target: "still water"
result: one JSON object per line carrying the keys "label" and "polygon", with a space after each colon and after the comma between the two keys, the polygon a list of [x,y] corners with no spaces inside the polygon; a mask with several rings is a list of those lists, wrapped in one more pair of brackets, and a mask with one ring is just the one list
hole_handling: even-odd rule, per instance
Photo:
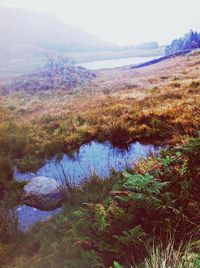
{"label": "still water", "polygon": [[[144,144],[137,142],[130,144],[127,149],[121,149],[113,146],[108,142],[101,143],[94,141],[90,142],[90,143],[83,145],[75,152],[68,154],[63,154],[60,158],[56,157],[46,161],[46,163],[35,173],[22,173],[16,169],[14,173],[14,178],[20,181],[25,180],[29,180],[36,176],[45,176],[59,180],[62,180],[63,176],[63,169],[68,177],[77,184],[82,180],[90,177],[91,173],[95,171],[96,174],[103,179],[109,175],[114,168],[117,171],[123,171],[127,167],[133,166],[135,161],[139,160],[142,157],[147,157],[149,153],[157,154],[158,148],[152,145]],[[46,220],[60,210],[50,211],[43,211],[23,205],[17,208],[19,223],[21,229],[27,229],[33,224],[38,221]]]}
{"label": "still water", "polygon": [[91,70],[105,69],[110,68],[120,67],[128,65],[133,65],[137,64],[142,63],[153,60],[153,59],[158,58],[156,56],[152,57],[131,57],[114,59],[106,60],[102,60],[87,62],[77,64]]}

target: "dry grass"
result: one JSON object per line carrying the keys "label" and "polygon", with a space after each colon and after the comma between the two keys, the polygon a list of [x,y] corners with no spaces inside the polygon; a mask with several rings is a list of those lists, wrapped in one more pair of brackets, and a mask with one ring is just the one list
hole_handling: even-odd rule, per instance
{"label": "dry grass", "polygon": [[[127,67],[98,71],[97,76],[93,81],[86,85],[67,92],[62,90],[43,92],[33,96],[25,92],[14,92],[0,98],[0,114],[1,120],[0,141],[7,144],[18,144],[17,150],[22,152],[17,155],[13,154],[13,148],[6,149],[14,159],[22,159],[26,156],[26,161],[31,158],[33,163],[33,157],[42,159],[52,155],[59,151],[67,150],[73,146],[77,146],[92,139],[109,140],[114,144],[124,143],[126,144],[134,140],[150,140],[155,143],[159,140],[167,140],[180,141],[184,135],[195,136],[199,130],[200,122],[200,98],[199,91],[200,71],[198,63],[200,58],[198,53],[182,56],[140,69],[131,69]],[[19,140],[24,149],[20,150]],[[24,169],[28,166],[23,163]],[[12,138],[16,132],[17,137]],[[11,122],[12,127],[7,123]]]}
{"label": "dry grass", "polygon": [[[18,163],[23,170],[37,168],[42,162],[45,157],[49,157],[58,152],[68,150],[72,147],[77,146],[91,139],[110,140],[113,144],[128,143],[134,140],[151,140],[154,144],[160,140],[176,142],[182,142],[185,136],[196,136],[200,129],[200,71],[199,67],[200,53],[189,56],[183,56],[168,60],[164,62],[137,70],[133,70],[129,68],[120,68],[99,71],[95,80],[85,86],[69,92],[58,90],[54,92],[43,92],[33,96],[23,92],[13,93],[6,96],[0,96],[0,165],[4,167],[0,172],[0,187],[5,184],[6,179],[10,178],[12,173],[12,165]],[[20,265],[15,267],[31,267],[31,262],[22,256],[19,260]],[[100,195],[99,184],[95,198]],[[94,182],[92,188],[88,192],[92,194],[94,187]],[[151,255],[157,255],[157,248]],[[29,259],[34,261],[37,254]],[[169,252],[168,256],[174,256]],[[62,251],[59,247],[58,253]],[[2,173],[3,169],[7,173]]]}
{"label": "dry grass", "polygon": [[197,53],[190,56],[182,56],[153,65],[139,69],[131,69],[127,67],[121,68],[116,68],[108,70],[103,70],[97,71],[97,77],[90,83],[71,91],[64,91],[60,90],[53,92],[46,92],[38,94],[34,96],[23,92],[19,93],[13,93],[7,96],[2,96],[0,100],[0,105],[6,107],[20,117],[24,118],[24,115],[33,117],[51,113],[51,115],[64,114],[72,111],[77,112],[85,111],[86,108],[91,108],[100,106],[111,99],[115,100],[122,99],[143,99],[151,88],[157,87],[164,90],[173,89],[175,85],[171,84],[175,82],[180,85],[200,78],[200,69],[199,65],[200,55]]}
{"label": "dry grass", "polygon": [[158,245],[154,245],[150,247],[148,245],[147,248],[148,254],[149,256],[145,259],[144,264],[144,268],[169,268],[167,267],[174,268],[198,268],[200,264],[199,256],[193,252],[192,251],[192,242],[190,241],[187,243],[183,242],[179,244],[179,247],[175,246],[175,242],[171,239],[165,248],[162,244]]}

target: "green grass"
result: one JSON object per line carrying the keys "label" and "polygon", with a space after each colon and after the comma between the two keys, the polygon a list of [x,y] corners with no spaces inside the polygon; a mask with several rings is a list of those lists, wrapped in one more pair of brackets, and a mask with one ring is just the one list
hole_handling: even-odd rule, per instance
{"label": "green grass", "polygon": [[[144,267],[167,267],[176,260],[180,267],[198,267],[198,265],[186,266],[187,258],[193,258],[199,265],[199,247],[197,242],[199,238],[199,186],[200,138],[190,140],[181,148],[164,150],[159,157],[151,156],[137,163],[134,169],[122,174],[114,172],[109,178],[102,180],[95,175],[72,190],[66,187],[66,199],[63,212],[46,222],[36,224],[33,229],[24,235],[19,244],[18,249],[13,252],[11,266],[16,267],[56,267],[110,267],[118,263],[124,267],[134,267],[140,265]],[[167,262],[162,266],[153,266],[163,261]],[[187,250],[188,240],[192,246]],[[174,237],[170,244],[169,237]]]}
{"label": "green grass", "polygon": [[[101,99],[102,95],[84,100],[80,97],[81,93],[67,106],[60,107],[61,99],[66,97],[65,102],[69,99],[61,92],[51,92],[43,95],[31,96],[20,93],[1,98],[0,119],[0,191],[1,197],[12,190],[14,194],[19,192],[13,200],[19,200],[22,186],[12,181],[12,172],[15,165],[23,171],[33,171],[42,165],[44,159],[49,158],[57,153],[69,151],[95,138],[100,141],[109,140],[113,145],[126,145],[135,140],[147,141],[153,143],[173,144],[174,147],[162,151],[159,157],[150,156],[136,164],[133,169],[122,174],[114,172],[109,178],[102,180],[93,174],[90,179],[76,187],[67,180],[67,176],[63,175],[65,200],[63,212],[46,222],[36,224],[26,235],[18,234],[15,228],[15,218],[9,218],[7,212],[13,206],[12,195],[0,213],[1,220],[0,227],[1,238],[0,249],[0,259],[3,267],[31,268],[56,267],[60,268],[67,267],[71,268],[84,267],[132,267],[136,266],[147,267],[152,267],[166,260],[167,265],[177,259],[181,265],[182,257],[187,258],[192,256],[195,261],[192,265],[199,259],[199,242],[200,202],[199,198],[200,160],[200,140],[199,136],[200,126],[200,111],[199,78],[192,68],[193,61],[188,61],[188,66],[187,72],[178,66],[179,73],[174,73],[182,78],[178,81],[170,80],[170,76],[166,72],[161,75],[161,79],[151,74],[147,77],[152,86],[143,98],[121,98],[124,90],[114,96],[107,96]],[[173,245],[169,247],[170,243],[169,238],[173,232]],[[41,100],[46,109],[40,112]],[[74,99],[75,93],[71,92],[69,97]],[[188,243],[192,246],[185,252]],[[126,90],[131,91],[129,83]],[[57,103],[53,102],[55,96]]]}

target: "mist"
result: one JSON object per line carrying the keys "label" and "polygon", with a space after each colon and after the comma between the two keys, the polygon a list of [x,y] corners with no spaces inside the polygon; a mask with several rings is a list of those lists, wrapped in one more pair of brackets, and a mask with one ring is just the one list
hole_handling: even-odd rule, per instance
{"label": "mist", "polygon": [[166,44],[171,40],[177,36],[181,36],[190,29],[199,30],[200,28],[200,20],[199,16],[200,4],[199,0],[193,0],[189,1],[185,0],[172,0],[166,1],[154,0],[150,1],[142,0],[100,0],[66,0],[68,1],[60,0],[27,0],[1,0],[0,5],[12,7],[24,8],[41,13],[46,13],[58,18],[68,24],[76,26],[87,32],[92,34],[105,41],[122,45],[136,44],[155,40],[161,44]]}

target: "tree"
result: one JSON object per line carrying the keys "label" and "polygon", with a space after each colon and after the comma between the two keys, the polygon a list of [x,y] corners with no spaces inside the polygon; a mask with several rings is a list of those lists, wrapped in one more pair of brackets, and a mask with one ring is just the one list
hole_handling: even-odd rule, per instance
{"label": "tree", "polygon": [[173,40],[171,44],[166,47],[165,52],[167,54],[175,53],[179,51],[195,49],[200,47],[200,33],[190,30],[189,33],[187,33],[182,37],[178,39]]}
{"label": "tree", "polygon": [[72,59],[66,58],[56,53],[45,53],[45,57],[46,57],[48,62],[47,65],[48,68],[54,70],[60,70],[67,66],[75,64],[74,63],[74,61]]}

